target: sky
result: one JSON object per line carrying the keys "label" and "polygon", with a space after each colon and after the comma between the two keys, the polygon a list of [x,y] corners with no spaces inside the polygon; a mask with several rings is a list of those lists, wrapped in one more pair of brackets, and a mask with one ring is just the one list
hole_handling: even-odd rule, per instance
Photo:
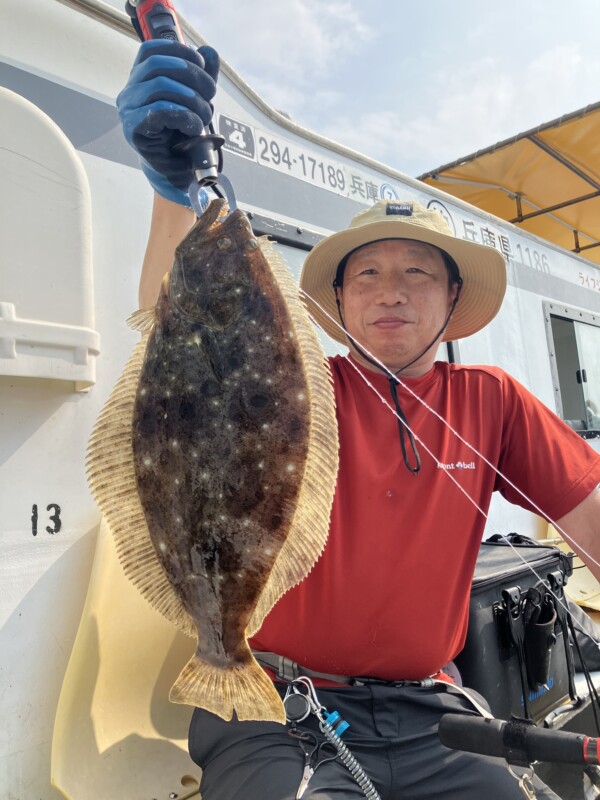
{"label": "sky", "polygon": [[303,126],[368,155],[413,177],[600,100],[600,2],[593,0],[503,0],[457,0],[454,4],[439,0],[267,0],[174,0],[176,8],[269,105],[285,112]]}

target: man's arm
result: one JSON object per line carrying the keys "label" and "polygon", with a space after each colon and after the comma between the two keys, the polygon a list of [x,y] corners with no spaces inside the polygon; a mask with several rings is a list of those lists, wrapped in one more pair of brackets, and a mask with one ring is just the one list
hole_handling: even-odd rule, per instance
{"label": "man's arm", "polygon": [[139,288],[139,300],[140,308],[152,308],[156,303],[163,277],[172,267],[176,247],[190,230],[196,220],[195,213],[189,208],[170,201],[155,193],[149,238],[142,267]]}
{"label": "man's arm", "polygon": [[199,135],[209,125],[213,115],[213,105],[219,68],[219,56],[213,48],[204,45],[197,51],[181,43],[162,39],[142,42],[126,85],[117,97],[116,103],[125,138],[140,158],[140,167],[156,193],[149,240],[142,270],[139,291],[140,308],[149,308],[155,305],[163,277],[172,267],[175,248],[188,232],[195,219],[187,191],[194,177],[194,170],[190,159],[174,148]]}
{"label": "man's arm", "polygon": [[576,507],[557,521],[557,526],[564,532],[566,541],[571,545],[573,549],[584,561],[594,576],[600,581],[600,491],[597,487]]}

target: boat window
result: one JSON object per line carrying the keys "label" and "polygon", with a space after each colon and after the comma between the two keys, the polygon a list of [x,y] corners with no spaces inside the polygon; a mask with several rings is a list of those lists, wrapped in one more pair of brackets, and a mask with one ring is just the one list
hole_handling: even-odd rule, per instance
{"label": "boat window", "polygon": [[579,432],[600,435],[600,316],[550,303],[545,303],[545,315],[557,407],[557,412],[571,427]]}

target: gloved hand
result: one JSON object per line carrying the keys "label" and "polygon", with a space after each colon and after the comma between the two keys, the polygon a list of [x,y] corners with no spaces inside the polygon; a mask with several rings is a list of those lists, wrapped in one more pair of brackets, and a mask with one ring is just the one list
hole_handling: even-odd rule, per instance
{"label": "gloved hand", "polygon": [[213,48],[204,45],[197,51],[183,44],[166,40],[148,40],[141,45],[127,84],[117,97],[116,103],[126,139],[141,158],[142,170],[157,193],[169,200],[184,205],[190,205],[187,189],[193,179],[192,165],[186,157],[173,152],[173,145],[200,134],[209,123],[213,114],[212,100],[216,92],[216,84],[219,68],[219,56]]}

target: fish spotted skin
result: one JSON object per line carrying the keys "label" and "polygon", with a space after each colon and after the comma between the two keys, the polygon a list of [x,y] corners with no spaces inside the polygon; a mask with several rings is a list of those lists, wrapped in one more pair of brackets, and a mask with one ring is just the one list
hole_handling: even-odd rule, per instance
{"label": "fish spotted skin", "polygon": [[236,669],[254,663],[246,639],[246,629],[290,528],[305,472],[309,431],[309,390],[291,321],[268,263],[243,212],[237,210],[221,221],[217,219],[223,204],[215,200],[179,247],[171,276],[164,281],[137,388],[133,418],[132,443],[137,489],[154,548],[172,586],[198,629],[197,659],[218,669]]}

